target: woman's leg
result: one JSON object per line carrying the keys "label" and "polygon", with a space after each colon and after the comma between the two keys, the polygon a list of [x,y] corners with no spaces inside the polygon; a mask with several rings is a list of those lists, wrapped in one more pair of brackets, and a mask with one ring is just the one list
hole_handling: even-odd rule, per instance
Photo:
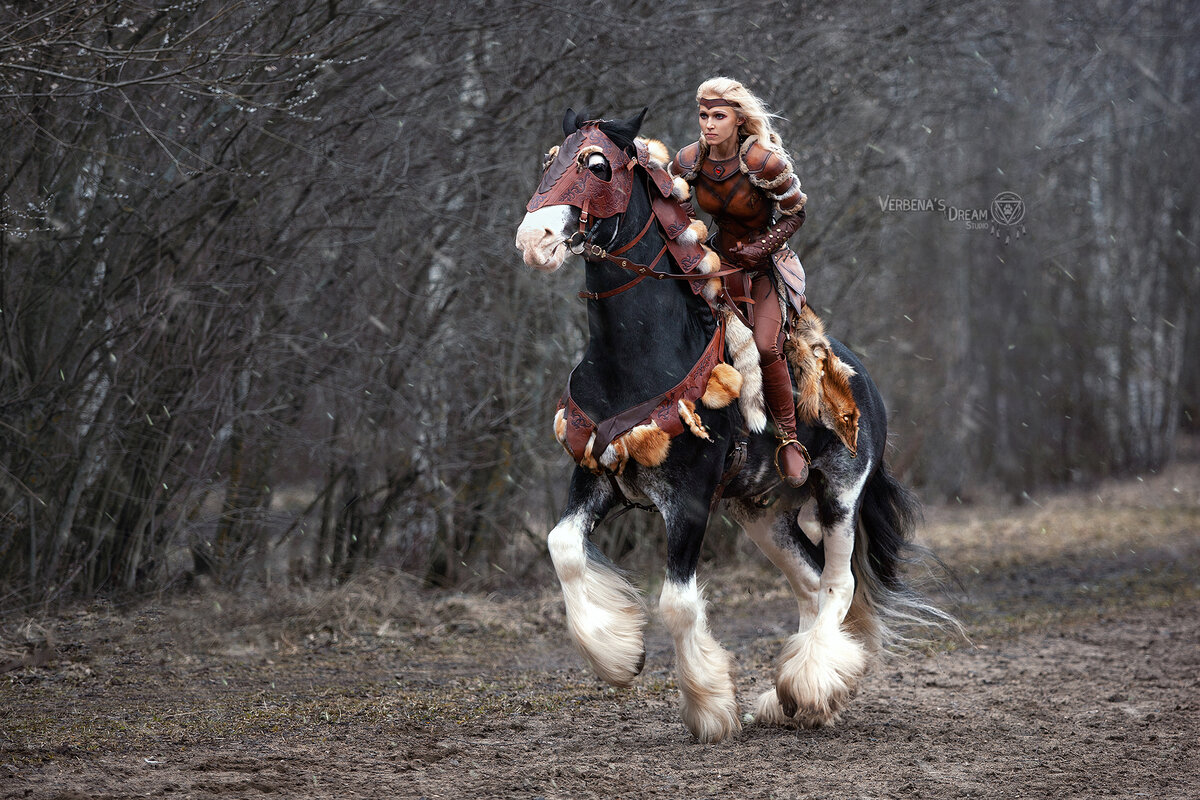
{"label": "woman's leg", "polygon": [[776,464],[782,478],[792,487],[799,487],[807,480],[808,470],[807,454],[796,438],[796,406],[790,370],[783,353],[783,313],[774,284],[766,272],[755,275],[752,279],[751,295],[754,302],[754,339],[760,355],[764,395],[781,443],[776,453]]}

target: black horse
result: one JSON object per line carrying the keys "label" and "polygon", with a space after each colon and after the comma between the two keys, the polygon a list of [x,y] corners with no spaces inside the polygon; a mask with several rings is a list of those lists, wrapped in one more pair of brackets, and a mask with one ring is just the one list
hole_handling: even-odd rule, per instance
{"label": "black horse", "polygon": [[[881,397],[861,363],[843,344],[830,339],[835,354],[853,368],[852,391],[860,413],[856,454],[825,427],[801,427],[797,435],[812,456],[811,478],[796,491],[781,483],[773,461],[777,440],[770,432],[748,433],[742,405],[703,409],[703,429],[688,427],[672,439],[664,459],[652,467],[633,459],[606,467],[599,453],[573,470],[566,510],[547,538],[575,642],[601,678],[620,687],[631,682],[644,665],[643,630],[647,616],[639,593],[590,541],[590,533],[612,508],[628,499],[648,500],[661,512],[667,528],[668,562],[659,608],[675,642],[684,723],[700,742],[721,741],[741,728],[729,653],[710,635],[696,569],[715,494],[720,494],[733,518],[787,578],[799,604],[799,627],[779,655],[774,688],[758,697],[752,715],[758,723],[796,722],[812,728],[833,722],[854,694],[872,656],[893,641],[895,620],[946,618],[908,587],[899,572],[919,510],[914,497],[890,475],[884,463],[887,417]],[[585,255],[589,342],[569,381],[569,397],[592,420],[610,419],[680,384],[710,345],[719,318],[687,280],[632,280],[630,263],[681,275],[662,225],[653,224],[655,193],[663,191],[665,147],[636,138],[644,114],[625,121],[587,121],[568,110],[563,126],[567,138],[552,156],[515,239],[527,265],[548,273],[561,267],[572,247]],[[809,499],[815,499],[819,536],[801,529],[799,512]],[[677,180],[673,203],[685,191]]]}

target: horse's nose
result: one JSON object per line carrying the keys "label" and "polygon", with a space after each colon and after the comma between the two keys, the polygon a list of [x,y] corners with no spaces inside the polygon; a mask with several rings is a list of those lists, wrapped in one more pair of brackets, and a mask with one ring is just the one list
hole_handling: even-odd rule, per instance
{"label": "horse's nose", "polygon": [[525,264],[532,267],[540,267],[546,265],[551,259],[555,245],[561,237],[548,225],[535,223],[521,226],[518,230],[515,240],[515,245],[522,253]]}
{"label": "horse's nose", "polygon": [[555,232],[547,225],[538,225],[523,225],[518,229],[514,243],[517,248],[526,251],[533,249],[541,249],[548,246],[555,237]]}
{"label": "horse's nose", "polygon": [[551,271],[558,268],[564,262],[567,252],[563,243],[566,237],[563,232],[567,229],[570,218],[570,208],[566,206],[550,206],[527,213],[518,229],[515,241],[516,247],[521,250],[526,265],[545,271]]}
{"label": "horse's nose", "polygon": [[554,234],[549,228],[542,228],[535,231],[530,231],[524,243],[519,235],[517,242],[517,247],[522,250],[525,264],[534,267],[541,266],[547,263],[553,250]]}

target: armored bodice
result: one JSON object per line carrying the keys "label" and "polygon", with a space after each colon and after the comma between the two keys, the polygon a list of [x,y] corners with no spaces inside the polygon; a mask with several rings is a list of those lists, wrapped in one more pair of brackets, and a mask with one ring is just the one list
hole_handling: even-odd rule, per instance
{"label": "armored bodice", "polygon": [[698,142],[681,149],[672,163],[672,171],[691,183],[695,205],[711,216],[718,229],[715,245],[723,257],[740,243],[745,244],[762,236],[772,225],[777,211],[781,214],[795,214],[803,218],[805,196],[786,156],[759,143],[755,135],[740,143],[738,154],[728,159],[720,160],[711,159]]}
{"label": "armored bodice", "polygon": [[719,231],[717,241],[718,249],[725,254],[736,244],[747,242],[763,234],[773,221],[773,203],[762,190],[754,186],[747,175],[740,170],[739,156],[719,161],[707,157],[703,160],[692,183],[694,203],[711,216]]}

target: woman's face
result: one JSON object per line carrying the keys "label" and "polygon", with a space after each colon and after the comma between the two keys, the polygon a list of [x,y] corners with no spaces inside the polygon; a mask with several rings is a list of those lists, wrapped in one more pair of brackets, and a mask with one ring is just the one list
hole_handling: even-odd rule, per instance
{"label": "woman's face", "polygon": [[736,141],[738,126],[737,114],[729,106],[718,106],[711,109],[703,107],[699,108],[699,122],[701,134],[710,148],[719,148],[732,140]]}

